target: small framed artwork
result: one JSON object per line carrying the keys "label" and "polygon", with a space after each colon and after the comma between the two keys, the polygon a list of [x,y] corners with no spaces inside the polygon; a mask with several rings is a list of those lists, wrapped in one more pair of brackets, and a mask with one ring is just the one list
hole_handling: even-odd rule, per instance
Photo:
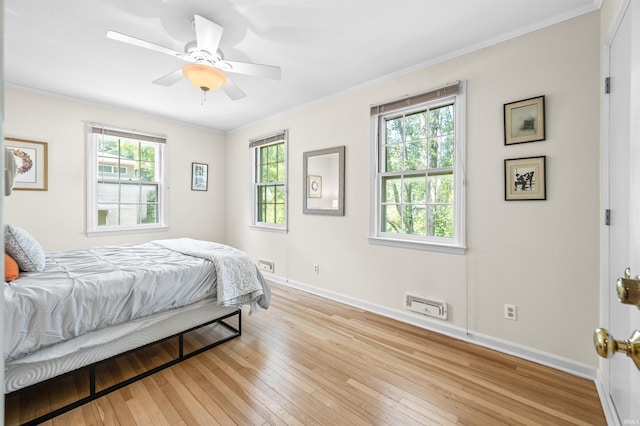
{"label": "small framed artwork", "polygon": [[322,198],[322,176],[310,175],[308,177],[308,198]]}
{"label": "small framed artwork", "polygon": [[48,190],[48,144],[44,142],[33,141],[13,138],[4,138],[5,147],[12,151],[15,157],[17,170],[14,182],[13,190],[39,190],[44,191]]}
{"label": "small framed artwork", "polygon": [[522,200],[546,200],[546,156],[509,159],[504,160],[505,176],[505,201]]}
{"label": "small framed artwork", "polygon": [[208,165],[206,164],[192,162],[192,175],[191,190],[196,191],[207,191],[208,187]]}
{"label": "small framed artwork", "polygon": [[505,145],[507,145],[545,140],[545,95],[510,103],[504,104],[504,127]]}

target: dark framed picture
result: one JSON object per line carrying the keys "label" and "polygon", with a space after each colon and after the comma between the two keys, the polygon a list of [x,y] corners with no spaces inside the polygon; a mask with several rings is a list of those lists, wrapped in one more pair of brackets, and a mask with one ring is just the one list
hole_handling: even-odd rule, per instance
{"label": "dark framed picture", "polygon": [[546,136],[545,131],[545,95],[510,103],[504,104],[504,129],[505,145],[539,141],[545,140]]}
{"label": "dark framed picture", "polygon": [[35,190],[48,191],[48,143],[42,142],[12,138],[4,138],[5,146],[14,154],[16,163],[16,175],[14,179],[14,190]]}
{"label": "dark framed picture", "polygon": [[193,162],[192,165],[192,177],[191,190],[198,191],[207,191],[208,185],[208,164],[198,163]]}
{"label": "dark framed picture", "polygon": [[509,159],[504,160],[505,176],[505,201],[530,200],[546,200],[546,156],[540,156],[538,157],[533,157]]}

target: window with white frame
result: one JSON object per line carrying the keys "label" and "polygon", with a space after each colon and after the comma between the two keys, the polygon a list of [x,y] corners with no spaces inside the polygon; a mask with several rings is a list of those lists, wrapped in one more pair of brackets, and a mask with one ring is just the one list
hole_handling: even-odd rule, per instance
{"label": "window with white frame", "polygon": [[371,242],[407,247],[461,253],[465,251],[464,204],[464,158],[465,146],[464,83],[457,82],[451,85],[380,105],[376,105],[371,108],[374,147],[373,166],[375,173],[373,194]]}
{"label": "window with white frame", "polygon": [[283,130],[265,137],[255,139],[250,141],[250,148],[252,152],[253,178],[253,225],[268,228],[286,230],[287,222],[287,131]]}
{"label": "window with white frame", "polygon": [[166,158],[166,136],[113,127],[102,124],[88,123],[87,209],[87,233],[156,231],[168,227],[167,218],[168,204]]}

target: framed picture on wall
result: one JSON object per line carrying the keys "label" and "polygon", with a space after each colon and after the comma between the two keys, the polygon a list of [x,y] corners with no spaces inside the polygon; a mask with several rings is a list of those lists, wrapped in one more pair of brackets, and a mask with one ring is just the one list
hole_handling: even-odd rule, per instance
{"label": "framed picture on wall", "polygon": [[504,129],[505,145],[507,145],[545,140],[545,95],[510,103],[504,104]]}
{"label": "framed picture on wall", "polygon": [[191,190],[196,191],[207,191],[208,187],[208,165],[201,163],[195,163],[195,161],[192,165],[192,175]]}
{"label": "framed picture on wall", "polygon": [[504,159],[505,177],[505,201],[524,200],[546,200],[546,156],[533,157],[512,159]]}
{"label": "framed picture on wall", "polygon": [[4,138],[5,147],[12,151],[16,161],[17,171],[14,182],[13,190],[39,190],[44,191],[48,190],[48,143],[42,142],[12,138]]}
{"label": "framed picture on wall", "polygon": [[322,176],[310,175],[308,177],[308,198],[322,198]]}

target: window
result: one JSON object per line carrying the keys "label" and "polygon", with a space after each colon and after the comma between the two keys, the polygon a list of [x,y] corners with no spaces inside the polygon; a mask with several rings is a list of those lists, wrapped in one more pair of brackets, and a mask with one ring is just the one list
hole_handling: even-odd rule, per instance
{"label": "window", "polygon": [[464,84],[458,82],[446,87],[385,104],[372,107],[375,171],[371,241],[377,243],[460,253],[464,253]]}
{"label": "window", "polygon": [[88,131],[88,170],[87,186],[88,190],[87,225],[87,233],[156,231],[167,226],[167,214],[168,197],[166,191],[167,173],[165,163],[166,138],[164,136],[117,128],[89,122]]}
{"label": "window", "polygon": [[250,147],[252,151],[253,167],[253,225],[268,228],[286,230],[287,217],[287,133],[285,130],[266,137],[250,141]]}

